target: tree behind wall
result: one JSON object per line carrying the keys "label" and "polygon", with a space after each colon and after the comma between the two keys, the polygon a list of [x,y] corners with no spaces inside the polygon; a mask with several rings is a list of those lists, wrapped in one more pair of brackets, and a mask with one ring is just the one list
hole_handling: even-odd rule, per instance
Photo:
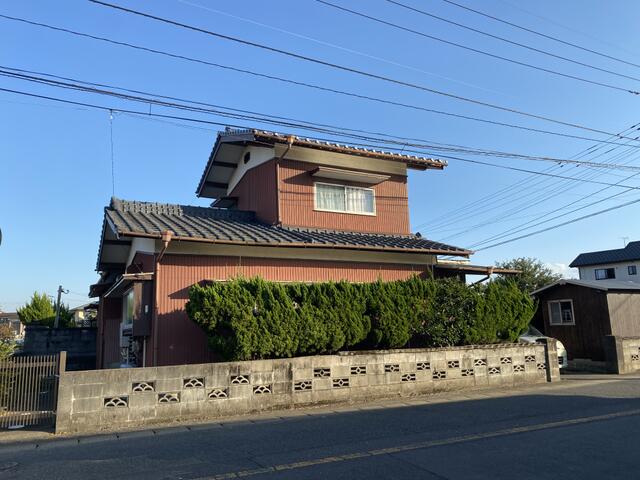
{"label": "tree behind wall", "polygon": [[[29,302],[21,308],[17,309],[17,313],[22,323],[26,325],[40,325],[53,327],[55,320],[56,312],[55,303],[44,293],[34,292]],[[67,306],[61,303],[59,327],[69,326],[71,317]]]}
{"label": "tree behind wall", "polygon": [[538,259],[527,257],[521,257],[510,260],[496,263],[497,267],[510,269],[521,270],[519,274],[506,276],[502,275],[498,275],[498,281],[506,281],[506,279],[513,279],[518,287],[523,291],[529,293],[552,283],[562,278],[562,275],[554,272]]}

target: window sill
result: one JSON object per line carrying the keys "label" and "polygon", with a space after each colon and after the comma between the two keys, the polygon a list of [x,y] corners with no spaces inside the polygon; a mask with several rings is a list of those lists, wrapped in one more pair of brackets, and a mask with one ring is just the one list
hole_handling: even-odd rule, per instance
{"label": "window sill", "polygon": [[353,215],[365,216],[374,217],[376,216],[376,212],[373,213],[359,212],[343,211],[326,209],[314,208],[314,211],[328,213],[346,214]]}

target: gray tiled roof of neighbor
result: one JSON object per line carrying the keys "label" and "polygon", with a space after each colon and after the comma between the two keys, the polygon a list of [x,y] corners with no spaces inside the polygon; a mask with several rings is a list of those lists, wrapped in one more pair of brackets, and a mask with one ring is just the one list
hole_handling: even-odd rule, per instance
{"label": "gray tiled roof of neighbor", "polygon": [[256,245],[264,245],[344,248],[415,252],[467,256],[473,252],[464,249],[429,240],[416,235],[388,235],[277,226],[263,223],[255,219],[253,212],[219,209],[215,208],[122,200],[113,198],[109,207],[105,209],[106,218],[120,235],[161,237],[162,232],[169,230],[175,237],[186,240],[202,240],[214,243],[226,243]]}
{"label": "gray tiled roof of neighbor", "polygon": [[576,267],[603,264],[624,262],[629,261],[635,261],[640,260],[640,241],[634,241],[627,244],[625,248],[599,251],[593,252],[582,253],[579,255],[571,262],[570,267]]}

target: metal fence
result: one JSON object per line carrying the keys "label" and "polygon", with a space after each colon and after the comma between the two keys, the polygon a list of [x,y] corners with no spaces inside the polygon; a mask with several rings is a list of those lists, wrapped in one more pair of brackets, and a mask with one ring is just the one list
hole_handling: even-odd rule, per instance
{"label": "metal fence", "polygon": [[34,356],[17,356],[0,362],[0,428],[16,428],[24,426],[53,424],[55,420],[59,374],[64,371],[66,362],[66,351],[59,354]]}

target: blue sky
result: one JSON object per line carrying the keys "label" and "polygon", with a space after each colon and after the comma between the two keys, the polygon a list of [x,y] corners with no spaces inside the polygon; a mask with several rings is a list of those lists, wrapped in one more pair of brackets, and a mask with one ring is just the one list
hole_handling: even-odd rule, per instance
{"label": "blue sky", "polygon": [[[502,62],[343,13],[311,0],[266,2],[258,1],[165,0],[153,2],[121,0],[120,4],[198,26],[464,96],[611,132],[619,132],[639,122],[638,97]],[[0,248],[0,308],[13,311],[36,289],[53,295],[59,283],[71,291],[63,298],[73,306],[85,302],[88,286],[98,278],[94,270],[103,212],[112,194],[109,113],[0,92],[0,173],[3,187],[0,214],[3,242]],[[465,146],[568,159],[595,143],[494,126],[333,95],[155,55],[0,19],[0,65],[20,68],[272,114]],[[518,116],[288,58],[118,12],[80,0],[3,2],[0,13],[226,64],[450,112],[602,139],[606,136]],[[617,187],[595,194],[604,187],[453,161],[443,172],[414,172],[409,180],[412,225],[427,237],[467,247],[577,200],[575,208],[622,191]],[[208,205],[193,194],[215,137],[216,127],[185,125],[115,113],[113,121],[115,196],[128,199]],[[525,12],[515,0],[490,0],[474,5],[485,12],[640,65],[640,38],[637,34],[638,2],[581,0],[527,2]],[[624,238],[639,239],[638,204],[545,233],[476,253],[474,263],[487,264],[517,256],[534,256],[549,264],[566,265],[581,251],[621,247]],[[400,8],[382,0],[341,2],[346,6],[427,33],[521,61],[637,90],[640,82],[603,73],[506,44]],[[491,33],[639,79],[640,68],[606,59],[523,32],[436,0],[403,0],[408,4]],[[635,172],[554,165],[513,159],[479,158],[493,163],[614,183]],[[0,77],[0,87],[141,111],[147,107]],[[548,226],[640,197],[632,191],[544,225]],[[632,148],[608,152],[601,144],[596,160],[640,165]],[[624,184],[640,187],[640,175]],[[449,213],[466,206],[462,217]],[[518,181],[519,186],[497,194]],[[435,222],[445,213],[450,220]],[[156,113],[174,113],[154,107]],[[255,126],[283,130],[260,123]]]}

